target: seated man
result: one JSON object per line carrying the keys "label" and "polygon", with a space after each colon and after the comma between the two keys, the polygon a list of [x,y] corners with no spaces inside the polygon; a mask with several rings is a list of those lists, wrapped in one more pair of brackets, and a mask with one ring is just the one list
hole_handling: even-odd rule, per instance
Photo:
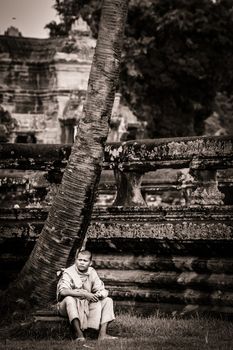
{"label": "seated man", "polygon": [[58,312],[63,316],[68,316],[69,320],[74,331],[75,337],[77,341],[85,341],[83,331],[88,328],[93,328],[99,330],[99,340],[115,338],[106,334],[108,323],[115,319],[113,308],[113,303],[112,299],[108,297],[108,292],[105,288],[95,269],[90,266],[92,261],[92,253],[86,250],[82,251],[77,251],[74,265],[64,270],[57,286]]}

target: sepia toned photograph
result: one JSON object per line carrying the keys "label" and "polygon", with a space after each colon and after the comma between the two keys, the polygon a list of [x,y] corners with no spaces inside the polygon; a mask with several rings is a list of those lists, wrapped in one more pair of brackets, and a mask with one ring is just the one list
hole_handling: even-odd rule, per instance
{"label": "sepia toned photograph", "polygon": [[233,0],[0,0],[0,350],[74,350],[78,349],[109,350],[233,350],[233,59]]}

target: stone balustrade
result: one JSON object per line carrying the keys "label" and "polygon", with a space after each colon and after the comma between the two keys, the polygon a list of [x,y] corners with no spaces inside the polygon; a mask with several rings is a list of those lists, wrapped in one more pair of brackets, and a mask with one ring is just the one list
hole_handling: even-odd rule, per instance
{"label": "stone balustrade", "polygon": [[[188,205],[204,204],[217,205],[223,204],[224,196],[219,190],[218,186],[217,171],[223,169],[232,168],[233,161],[232,150],[232,137],[188,137],[181,138],[132,141],[121,143],[108,144],[105,149],[103,165],[103,169],[113,169],[115,178],[117,192],[113,205],[126,207],[131,206],[138,206],[142,207],[147,205],[141,191],[141,186],[145,173],[162,169],[189,169],[189,172],[182,176],[180,183],[177,187],[183,192],[186,201]],[[50,183],[59,183],[70,153],[70,145],[39,145],[13,144],[2,144],[0,147],[0,169],[29,170],[36,170],[48,172],[47,177]],[[189,188],[196,189],[189,192]]]}
{"label": "stone balustrade", "polygon": [[[203,137],[199,138],[193,137],[186,138],[172,139],[146,140],[134,141],[121,144],[107,145],[105,153],[105,166],[109,166],[115,170],[115,174],[117,185],[117,194],[114,205],[131,206],[145,206],[140,190],[142,178],[145,173],[154,170],[168,168],[172,169],[189,168],[189,184],[196,183],[196,190],[190,194],[192,198],[187,198],[188,204],[222,204],[224,196],[218,189],[217,174],[218,169],[232,168],[233,161],[232,154],[233,146],[231,137],[220,138],[212,137],[213,138]],[[184,183],[183,188],[188,187]]]}
{"label": "stone balustrade", "polygon": [[[232,190],[233,146],[233,137],[191,137],[183,138],[133,141],[106,145],[103,163],[103,172],[107,174],[99,189],[103,190],[105,186],[112,191],[113,175],[115,180],[114,202],[106,206],[95,206],[87,236],[87,247],[94,252],[95,265],[110,291],[119,304],[133,307],[143,302],[145,307],[152,312],[158,308],[176,310],[186,313],[190,310],[229,313],[233,313],[233,277],[232,273],[233,259],[232,255],[233,241],[233,206],[225,202],[224,194]],[[47,215],[49,202],[43,199],[39,206],[25,205],[1,207],[0,214],[1,235],[0,240],[0,266],[2,289],[22,266],[36,241]],[[41,180],[41,173],[48,183],[42,185],[50,192],[45,193],[45,197],[54,192],[51,188],[58,186],[70,152],[70,145],[45,145],[1,144],[0,149],[0,176],[4,179],[18,172],[26,174]],[[186,201],[173,205],[149,206],[145,196],[144,183],[148,183],[148,175],[163,171],[164,176],[159,183],[168,184],[166,176],[174,171],[175,179],[170,185],[178,197],[181,193]],[[223,192],[217,180],[223,178],[227,186]],[[25,185],[24,191],[30,192],[30,188]],[[155,185],[150,176],[150,186]]]}

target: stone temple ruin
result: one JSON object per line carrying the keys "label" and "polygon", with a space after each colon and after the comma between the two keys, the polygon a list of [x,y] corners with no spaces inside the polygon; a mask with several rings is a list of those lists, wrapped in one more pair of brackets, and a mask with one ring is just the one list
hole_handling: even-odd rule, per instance
{"label": "stone temple ruin", "polygon": [[[16,143],[47,143],[52,144],[73,142],[75,130],[81,115],[86,92],[89,74],[96,41],[90,35],[90,31],[86,23],[80,19],[72,28],[69,37],[64,39],[39,39],[25,38],[18,34],[17,30],[13,27],[6,31],[5,35],[0,37],[0,64],[1,68],[0,81],[0,104],[3,109],[11,114],[12,118],[16,120],[17,126],[9,137],[9,142]],[[126,106],[121,106],[119,94],[116,99],[113,112],[112,131],[109,136],[115,141],[119,141],[122,134],[126,138],[130,131],[132,138],[139,137],[143,130],[140,124]],[[136,129],[140,129],[138,134]]]}
{"label": "stone temple ruin", "polygon": [[[226,195],[232,183],[232,179],[228,176],[228,183],[220,187],[219,179],[222,172],[233,168],[233,138],[229,136],[221,137],[194,137],[151,140],[141,140],[107,144],[105,149],[104,166],[105,181],[99,184],[99,191],[113,191],[115,200],[103,205],[96,203],[88,231],[87,247],[94,252],[96,267],[119,307],[136,308],[145,312],[154,312],[158,309],[185,314],[193,311],[233,315],[233,277],[232,273],[233,261],[232,257],[233,241],[233,207]],[[2,205],[0,212],[1,242],[0,246],[1,256],[0,264],[1,280],[1,288],[6,288],[8,284],[22,267],[31,251],[40,233],[47,215],[52,198],[60,181],[70,153],[70,145],[40,145],[10,144],[6,143],[0,145],[0,167],[6,175],[2,180],[2,188],[15,195],[10,206]],[[150,206],[146,198],[146,193],[157,190],[158,183],[148,182],[147,174],[158,171],[184,169],[188,169],[191,176],[188,180],[189,190],[186,194],[186,202],[156,206]],[[32,190],[27,177],[21,185],[21,191],[13,192],[18,185],[7,181],[12,171],[26,171],[30,171],[37,183]],[[31,195],[38,200],[30,205],[25,205],[25,198]],[[175,189],[178,197],[184,189],[179,180]],[[111,174],[115,173],[115,182],[112,181]],[[161,189],[166,193],[166,187]]]}
{"label": "stone temple ruin", "polygon": [[[103,172],[98,190],[99,194],[88,231],[87,248],[94,252],[96,268],[119,306],[153,312],[159,309],[185,314],[194,311],[232,315],[233,311],[233,260],[232,256],[233,242],[233,208],[232,204],[233,186],[232,170],[233,166],[233,136],[211,136],[144,140],[140,124],[126,107],[121,105],[117,94],[113,110],[110,135],[105,150]],[[73,140],[76,126],[81,114],[95,42],[89,36],[87,28],[82,23],[65,39],[32,39],[10,36],[0,36],[0,56],[2,73],[0,77],[0,103],[17,121],[18,125],[10,136],[9,143],[0,143],[0,179],[1,183],[0,216],[0,259],[1,289],[5,289],[23,266],[40,234],[50,206],[61,180]],[[74,35],[79,35],[78,41],[74,40]]]}

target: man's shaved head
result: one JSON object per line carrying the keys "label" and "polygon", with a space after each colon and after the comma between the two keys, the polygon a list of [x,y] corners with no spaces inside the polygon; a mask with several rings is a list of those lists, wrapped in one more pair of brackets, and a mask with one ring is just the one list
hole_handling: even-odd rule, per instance
{"label": "man's shaved head", "polygon": [[88,250],[77,250],[75,257],[76,260],[80,254],[88,256],[91,261],[92,259],[92,253]]}

